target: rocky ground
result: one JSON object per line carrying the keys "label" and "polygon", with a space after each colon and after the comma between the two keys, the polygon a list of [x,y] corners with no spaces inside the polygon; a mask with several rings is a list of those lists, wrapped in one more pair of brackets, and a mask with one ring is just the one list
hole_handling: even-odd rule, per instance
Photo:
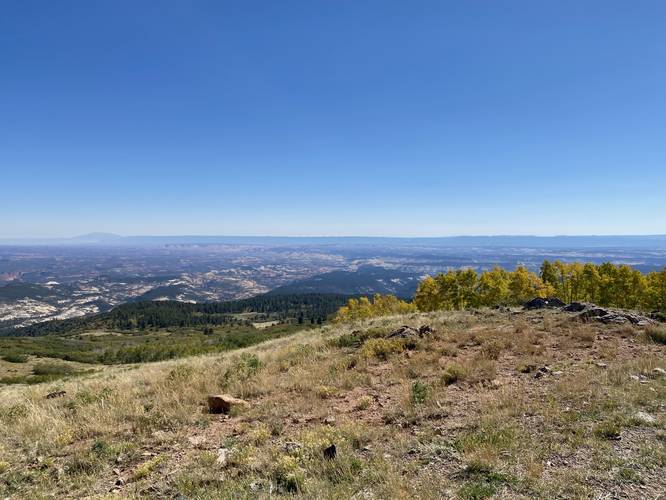
{"label": "rocky ground", "polygon": [[[430,313],[378,319],[359,324],[335,325],[266,343],[241,352],[132,367],[113,368],[62,383],[0,388],[0,422],[6,430],[0,438],[0,494],[3,498],[80,497],[263,498],[284,495],[325,498],[659,498],[666,489],[666,362],[663,326],[581,320],[578,313],[546,308],[530,311],[508,310]],[[238,398],[220,406],[209,406],[209,395]]]}

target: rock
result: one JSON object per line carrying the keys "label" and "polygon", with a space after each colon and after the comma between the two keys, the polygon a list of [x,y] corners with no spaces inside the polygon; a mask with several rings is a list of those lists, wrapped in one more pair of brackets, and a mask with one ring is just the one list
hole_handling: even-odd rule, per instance
{"label": "rock", "polygon": [[589,305],[585,303],[581,302],[572,302],[561,309],[564,311],[569,312],[579,312],[583,311],[589,307]]}
{"label": "rock", "polygon": [[603,369],[607,368],[608,365],[606,363],[600,362],[596,362],[595,365],[596,366]]}
{"label": "rock", "polygon": [[555,297],[544,298],[538,297],[531,300],[524,304],[523,308],[527,310],[541,309],[548,308],[559,308],[566,305],[561,300]]}
{"label": "rock", "polygon": [[386,336],[389,338],[405,338],[417,336],[420,336],[419,331],[409,326],[402,326],[397,329],[391,332]]}
{"label": "rock", "polygon": [[607,324],[624,324],[628,322],[635,325],[642,326],[653,324],[655,321],[647,317],[636,314],[626,312],[607,309],[595,306],[591,304],[586,306],[586,307],[577,317],[583,321],[598,321]]}
{"label": "rock", "polygon": [[206,441],[205,437],[201,436],[189,436],[188,439],[189,443],[198,448],[203,446],[204,445]]}
{"label": "rock", "polygon": [[534,376],[534,378],[540,378],[546,375],[551,373],[550,367],[546,366],[541,366],[537,371]]}
{"label": "rock", "polygon": [[334,425],[336,421],[335,417],[331,416],[327,416],[323,421],[324,424],[329,425]]}
{"label": "rock", "polygon": [[420,336],[424,336],[429,335],[434,333],[434,330],[428,325],[422,325],[419,329],[419,334]]}
{"label": "rock", "polygon": [[658,367],[652,370],[652,374],[655,376],[659,376],[666,377],[666,370]]}
{"label": "rock", "polygon": [[285,442],[282,448],[285,452],[290,454],[295,452],[301,449],[302,447],[303,446],[299,443],[295,442]]}
{"label": "rock", "polygon": [[434,330],[428,325],[422,325],[418,330],[412,327],[404,325],[391,332],[387,336],[387,338],[402,338],[417,337],[422,337],[433,334]]}
{"label": "rock", "polygon": [[232,408],[239,408],[237,407],[247,408],[251,405],[248,402],[234,397],[227,394],[222,394],[218,395],[211,395],[207,397],[209,412],[213,414],[228,414]]}
{"label": "rock", "polygon": [[229,450],[226,448],[219,448],[218,450],[216,462],[219,466],[224,467],[227,465],[229,456]]}
{"label": "rock", "polygon": [[66,391],[62,390],[64,391],[58,391],[50,393],[45,396],[46,399],[52,399],[62,397],[66,395]]}
{"label": "rock", "polygon": [[125,481],[122,477],[119,477],[115,482],[115,486],[121,486],[125,485],[126,482]]}
{"label": "rock", "polygon": [[558,377],[562,375],[563,375],[564,372],[562,371],[556,371],[552,372],[552,375]]}
{"label": "rock", "polygon": [[323,451],[324,458],[330,460],[335,458],[337,453],[336,447],[335,444],[332,444]]}
{"label": "rock", "polygon": [[641,411],[640,411],[635,414],[635,418],[641,422],[645,424],[652,424],[656,422],[657,420],[655,417],[645,412]]}

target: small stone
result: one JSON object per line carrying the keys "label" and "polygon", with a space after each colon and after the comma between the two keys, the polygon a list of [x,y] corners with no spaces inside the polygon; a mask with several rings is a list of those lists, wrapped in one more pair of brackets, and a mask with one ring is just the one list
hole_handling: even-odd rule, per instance
{"label": "small stone", "polygon": [[656,418],[653,416],[645,412],[641,411],[640,411],[635,414],[635,418],[643,423],[648,424],[652,424],[656,422]]}
{"label": "small stone", "polygon": [[48,399],[52,399],[62,397],[66,395],[67,394],[66,391],[62,390],[64,391],[58,391],[47,394],[45,398]]}
{"label": "small stone", "polygon": [[337,450],[335,444],[332,444],[323,451],[324,458],[330,460],[335,458],[337,453]]}
{"label": "small stone", "polygon": [[596,362],[595,365],[596,366],[603,369],[607,368],[608,365],[606,363],[600,362]]}
{"label": "small stone", "polygon": [[652,370],[652,373],[656,376],[661,376],[666,377],[666,370],[658,367]]}
{"label": "small stone", "polygon": [[503,384],[497,379],[493,379],[491,382],[491,387],[494,388],[498,388]]}
{"label": "small stone", "polygon": [[222,467],[226,466],[228,462],[229,450],[225,448],[222,448],[218,449],[218,455],[216,461],[216,463]]}
{"label": "small stone", "polygon": [[115,482],[115,486],[121,486],[125,485],[125,480],[121,477],[119,477]]}
{"label": "small stone", "polygon": [[434,330],[428,325],[422,325],[419,329],[419,334],[422,336],[429,335],[434,333]]}
{"label": "small stone", "polygon": [[562,375],[563,375],[564,372],[562,371],[556,371],[552,372],[552,375],[558,377]]}
{"label": "small stone", "polygon": [[329,425],[334,425],[336,421],[335,417],[331,416],[327,416],[323,421],[324,424]]}
{"label": "small stone", "polygon": [[113,471],[114,474],[118,476],[122,475],[121,474],[121,470],[117,468],[114,468]]}
{"label": "small stone", "polygon": [[239,407],[247,408],[251,405],[246,401],[227,394],[220,394],[218,395],[209,395],[207,399],[208,403],[209,412],[213,414],[228,414],[232,408]]}

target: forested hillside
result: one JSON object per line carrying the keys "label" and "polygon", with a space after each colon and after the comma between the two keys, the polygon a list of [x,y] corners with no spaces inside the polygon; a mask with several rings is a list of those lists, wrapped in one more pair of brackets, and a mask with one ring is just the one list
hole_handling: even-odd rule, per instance
{"label": "forested hillside", "polygon": [[88,317],[76,318],[40,323],[19,329],[6,329],[2,334],[14,336],[36,336],[73,333],[91,329],[106,329],[128,331],[175,327],[203,327],[210,326],[248,324],[252,322],[269,321],[320,324],[346,302],[349,297],[333,294],[300,294],[296,295],[264,295],[246,299],[217,303],[199,303],[195,304],[172,301],[146,301],[121,305],[108,312]]}

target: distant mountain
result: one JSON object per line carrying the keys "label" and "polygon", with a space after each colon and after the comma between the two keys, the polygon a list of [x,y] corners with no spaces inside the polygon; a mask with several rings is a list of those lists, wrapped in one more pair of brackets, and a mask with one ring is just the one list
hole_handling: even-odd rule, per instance
{"label": "distant mountain", "polygon": [[86,244],[94,244],[115,243],[123,239],[123,236],[111,233],[96,232],[87,234],[74,237],[68,240],[73,243]]}
{"label": "distant mountain", "polygon": [[376,293],[395,295],[404,298],[410,298],[414,295],[420,279],[419,274],[406,272],[375,266],[363,266],[354,271],[335,271],[315,276],[273,289],[268,295],[320,293],[350,295],[372,295]]}

